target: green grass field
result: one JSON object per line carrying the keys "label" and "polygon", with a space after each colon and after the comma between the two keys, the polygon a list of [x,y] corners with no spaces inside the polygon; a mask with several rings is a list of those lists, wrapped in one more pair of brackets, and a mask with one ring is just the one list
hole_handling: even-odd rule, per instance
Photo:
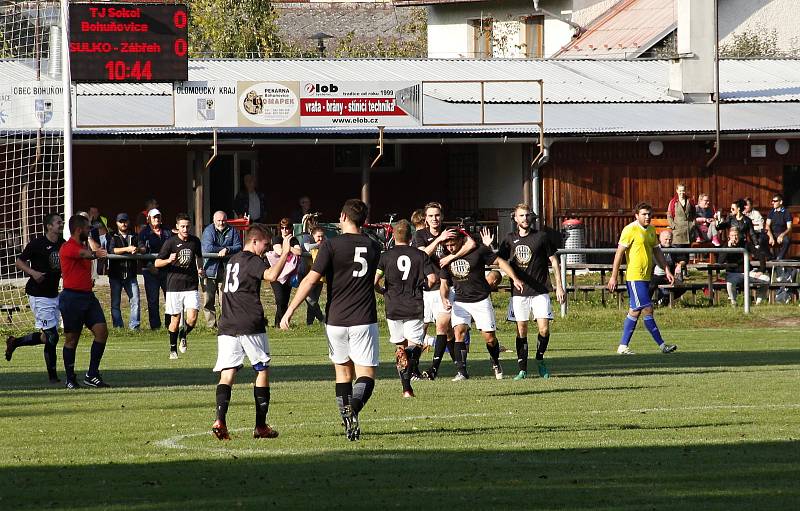
{"label": "green grass field", "polygon": [[[623,358],[614,353],[624,312],[575,304],[568,319],[554,322],[549,358],[552,378],[510,381],[517,368],[514,353],[503,353],[506,380],[493,379],[485,350],[476,342],[470,355],[471,380],[459,384],[448,381],[454,370],[447,360],[438,381],[416,383],[417,399],[402,400],[387,341],[382,339],[382,364],[375,394],[362,413],[362,440],[353,444],[344,438],[335,405],[332,373],[320,327],[298,327],[289,333],[270,331],[273,360],[269,422],[282,434],[276,440],[253,440],[252,370],[242,370],[227,419],[234,439],[221,443],[209,435],[214,409],[216,341],[210,330],[190,335],[189,352],[176,361],[167,360],[167,335],[112,333],[103,363],[103,374],[113,389],[69,391],[47,386],[40,347],[19,349],[10,364],[0,360],[0,423],[4,434],[0,451],[0,509],[364,509],[399,508],[422,509],[796,509],[800,498],[800,347],[796,306],[764,307],[747,319],[727,308],[688,308],[657,311],[665,338],[681,346],[676,354],[662,356],[640,326],[631,346],[640,354]],[[76,366],[83,371],[88,363],[88,338],[83,337]],[[499,336],[504,345],[514,347],[511,326],[503,322]]]}

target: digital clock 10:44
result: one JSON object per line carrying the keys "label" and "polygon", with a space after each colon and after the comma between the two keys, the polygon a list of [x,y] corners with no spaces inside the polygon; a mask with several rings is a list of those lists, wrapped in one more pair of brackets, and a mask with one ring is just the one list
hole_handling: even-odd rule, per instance
{"label": "digital clock 10:44", "polygon": [[152,64],[150,60],[138,61],[134,61],[130,64],[124,61],[118,60],[110,60],[105,63],[105,68],[108,80],[112,81],[133,80],[152,80]]}

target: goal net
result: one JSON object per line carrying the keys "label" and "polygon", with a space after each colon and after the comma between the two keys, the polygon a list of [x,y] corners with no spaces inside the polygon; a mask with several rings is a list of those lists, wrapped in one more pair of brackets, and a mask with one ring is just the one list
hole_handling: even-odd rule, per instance
{"label": "goal net", "polygon": [[44,234],[43,217],[52,212],[64,214],[64,160],[61,69],[60,6],[59,1],[20,1],[0,0],[0,327],[4,332],[32,327],[33,320],[24,288],[27,278],[15,265],[16,258],[28,242]]}

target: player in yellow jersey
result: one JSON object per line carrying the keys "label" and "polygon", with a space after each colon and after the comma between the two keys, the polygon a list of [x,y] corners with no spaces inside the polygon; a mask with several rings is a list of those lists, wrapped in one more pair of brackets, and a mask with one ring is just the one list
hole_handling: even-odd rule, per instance
{"label": "player in yellow jersey", "polygon": [[652,206],[646,203],[638,203],[634,211],[635,221],[623,228],[615,256],[608,288],[612,292],[616,291],[618,273],[624,254],[627,263],[626,276],[626,285],[629,296],[629,310],[623,326],[623,331],[617,353],[624,355],[634,354],[628,346],[640,315],[642,315],[645,326],[663,353],[671,353],[678,349],[675,344],[666,344],[662,338],[653,316],[653,308],[648,288],[655,261],[665,270],[667,280],[671,285],[674,281],[674,277],[661,251],[655,229],[651,224]]}

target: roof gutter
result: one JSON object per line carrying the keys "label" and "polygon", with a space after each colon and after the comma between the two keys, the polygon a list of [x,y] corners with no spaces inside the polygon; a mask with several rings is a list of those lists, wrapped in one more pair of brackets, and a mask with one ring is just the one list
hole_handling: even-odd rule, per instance
{"label": "roof gutter", "polygon": [[[716,132],[692,134],[664,134],[601,136],[578,135],[546,138],[546,147],[558,142],[645,142],[654,140],[665,141],[707,141],[716,140]],[[504,135],[494,135],[486,138],[435,137],[417,138],[384,138],[384,144],[412,145],[417,144],[423,145],[476,144],[503,144],[510,143],[539,144],[539,136],[526,136],[516,137]],[[284,138],[276,139],[238,138],[226,139],[222,138],[217,141],[219,146],[247,146],[298,145],[375,144],[375,137],[361,138],[319,138],[297,139]],[[160,146],[206,146],[213,145],[213,138],[198,138],[194,139],[174,138],[145,139],[141,138],[81,138],[73,139],[73,145],[93,146],[141,146],[145,145]],[[794,132],[748,132],[725,134],[720,134],[721,139],[734,140],[796,139],[799,133]]]}

